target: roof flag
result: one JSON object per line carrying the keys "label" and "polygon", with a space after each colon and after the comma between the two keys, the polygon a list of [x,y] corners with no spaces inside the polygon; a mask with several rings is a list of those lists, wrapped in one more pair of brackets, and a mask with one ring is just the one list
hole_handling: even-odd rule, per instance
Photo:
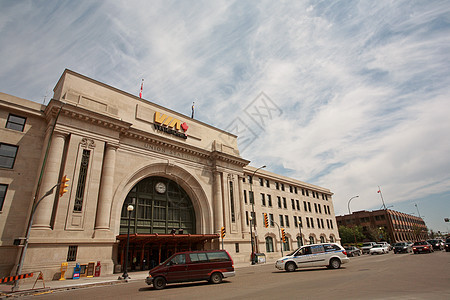
{"label": "roof flag", "polygon": [[139,92],[139,97],[142,98],[143,86],[144,79],[142,79],[141,83],[140,94]]}

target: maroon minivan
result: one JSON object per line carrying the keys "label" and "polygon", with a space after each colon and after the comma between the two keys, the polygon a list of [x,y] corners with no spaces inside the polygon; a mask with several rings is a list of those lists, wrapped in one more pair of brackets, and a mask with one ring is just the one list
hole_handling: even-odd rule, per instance
{"label": "maroon minivan", "polygon": [[224,250],[208,250],[206,251],[192,251],[175,253],[164,262],[149,271],[149,275],[146,279],[146,283],[149,285],[153,284],[155,289],[163,289],[167,283],[188,282],[206,280],[216,284],[222,282],[223,278],[231,277],[235,276],[233,261],[228,252]]}

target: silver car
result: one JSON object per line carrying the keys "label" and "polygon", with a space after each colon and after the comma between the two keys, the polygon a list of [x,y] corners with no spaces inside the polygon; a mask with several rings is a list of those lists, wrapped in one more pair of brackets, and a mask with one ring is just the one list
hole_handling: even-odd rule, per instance
{"label": "silver car", "polygon": [[341,245],[334,243],[325,243],[321,244],[315,244],[302,246],[293,252],[277,260],[275,266],[278,270],[285,270],[289,272],[295,271],[298,268],[321,267],[325,266],[329,268],[336,269],[340,268],[341,264],[347,263],[350,261],[345,250]]}

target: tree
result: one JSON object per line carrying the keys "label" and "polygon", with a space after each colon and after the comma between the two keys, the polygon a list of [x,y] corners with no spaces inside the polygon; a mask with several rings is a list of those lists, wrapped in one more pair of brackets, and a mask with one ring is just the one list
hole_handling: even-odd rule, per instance
{"label": "tree", "polygon": [[365,237],[360,226],[349,227],[340,225],[338,231],[339,229],[339,234],[341,238],[341,243],[344,244],[351,244],[355,243],[356,238],[356,242],[361,241],[365,238]]}

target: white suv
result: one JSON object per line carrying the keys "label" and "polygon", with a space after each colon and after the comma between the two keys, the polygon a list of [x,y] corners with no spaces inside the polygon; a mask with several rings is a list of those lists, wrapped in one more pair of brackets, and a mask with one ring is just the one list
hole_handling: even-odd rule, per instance
{"label": "white suv", "polygon": [[315,244],[302,246],[288,255],[281,258],[276,261],[275,267],[280,270],[285,270],[290,272],[294,271],[298,268],[318,267],[325,266],[329,268],[338,269],[343,264],[349,262],[346,251],[343,247],[338,244],[332,243],[326,243],[322,244]]}

